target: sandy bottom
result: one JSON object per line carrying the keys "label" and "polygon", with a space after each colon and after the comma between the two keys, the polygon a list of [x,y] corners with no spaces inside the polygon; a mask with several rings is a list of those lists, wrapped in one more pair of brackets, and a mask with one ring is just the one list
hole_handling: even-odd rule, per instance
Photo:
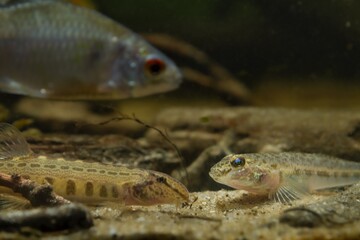
{"label": "sandy bottom", "polygon": [[216,192],[200,192],[191,194],[192,204],[177,207],[168,205],[149,207],[137,207],[119,208],[115,206],[93,208],[92,212],[95,219],[95,226],[88,230],[72,233],[66,236],[77,239],[97,238],[126,239],[238,239],[355,239],[360,236],[360,221],[336,227],[295,228],[283,223],[278,220],[281,213],[288,208],[322,200],[328,196],[313,196],[306,199],[296,201],[289,205],[273,202],[263,198],[256,198],[239,191],[220,190]]}

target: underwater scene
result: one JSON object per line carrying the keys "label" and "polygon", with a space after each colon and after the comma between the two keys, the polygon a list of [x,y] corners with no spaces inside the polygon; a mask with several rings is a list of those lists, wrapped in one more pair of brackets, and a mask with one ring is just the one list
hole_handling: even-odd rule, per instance
{"label": "underwater scene", "polygon": [[279,239],[360,239],[360,101],[360,2],[351,1],[300,0],[296,1],[200,0],[187,1],[143,0],[0,0],[0,239]]}

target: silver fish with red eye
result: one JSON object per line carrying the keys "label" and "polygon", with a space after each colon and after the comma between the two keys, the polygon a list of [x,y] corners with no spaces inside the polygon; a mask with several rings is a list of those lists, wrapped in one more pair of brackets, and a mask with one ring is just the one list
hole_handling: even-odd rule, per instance
{"label": "silver fish with red eye", "polygon": [[43,98],[68,99],[118,99],[143,96],[167,91],[177,88],[181,81],[181,75],[174,62],[149,44],[139,36],[120,24],[93,10],[79,7],[62,1],[48,0],[31,0],[27,1],[12,1],[0,7],[0,91]]}

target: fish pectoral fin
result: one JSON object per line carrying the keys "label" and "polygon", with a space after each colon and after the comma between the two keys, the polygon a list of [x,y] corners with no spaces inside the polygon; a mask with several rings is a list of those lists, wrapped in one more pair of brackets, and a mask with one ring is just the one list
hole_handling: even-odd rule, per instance
{"label": "fish pectoral fin", "polygon": [[0,160],[3,159],[8,159],[27,156],[32,154],[30,147],[25,138],[19,130],[13,126],[7,123],[0,123]]}
{"label": "fish pectoral fin", "polygon": [[27,209],[31,207],[31,206],[30,202],[26,199],[19,196],[17,196],[6,194],[0,194],[0,210],[18,210]]}
{"label": "fish pectoral fin", "polygon": [[303,178],[295,177],[285,177],[282,179],[282,183],[279,187],[275,192],[269,194],[269,198],[276,201],[276,202],[280,202],[284,204],[289,204],[291,201],[304,198],[305,197],[310,195],[310,191],[308,185],[308,180]]}

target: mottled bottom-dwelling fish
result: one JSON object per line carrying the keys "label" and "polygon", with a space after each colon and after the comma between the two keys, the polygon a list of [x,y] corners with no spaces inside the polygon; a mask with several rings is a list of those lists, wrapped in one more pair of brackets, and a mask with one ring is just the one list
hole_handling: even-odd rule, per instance
{"label": "mottled bottom-dwelling fish", "polygon": [[228,155],[212,167],[209,174],[215,181],[234,188],[244,190],[257,195],[267,195],[274,200],[285,203],[302,197],[314,191],[324,189],[349,185],[356,183],[360,180],[360,163],[351,162],[333,157],[320,154],[298,153],[285,152],[283,153],[266,153],[240,154]]}
{"label": "mottled bottom-dwelling fish", "polygon": [[161,92],[165,92],[177,88],[181,81],[181,74],[175,63],[139,36],[122,25],[93,10],[75,6],[60,0],[7,0],[5,4],[0,2],[0,91],[42,98],[69,99],[109,99],[109,100],[143,96]]}
{"label": "mottled bottom-dwelling fish", "polygon": [[[18,174],[23,177],[34,181],[40,184],[45,183],[51,184],[56,193],[70,200],[92,205],[101,204],[107,202],[114,202],[120,205],[140,205],[171,204],[180,204],[189,200],[189,194],[185,186],[173,178],[163,173],[154,171],[116,166],[85,162],[79,160],[75,161],[67,161],[63,159],[55,159],[42,155],[35,155],[30,149],[28,144],[25,139],[18,130],[11,125],[4,123],[0,123],[0,172],[8,174]],[[0,186],[0,193],[13,193],[10,189]]]}

